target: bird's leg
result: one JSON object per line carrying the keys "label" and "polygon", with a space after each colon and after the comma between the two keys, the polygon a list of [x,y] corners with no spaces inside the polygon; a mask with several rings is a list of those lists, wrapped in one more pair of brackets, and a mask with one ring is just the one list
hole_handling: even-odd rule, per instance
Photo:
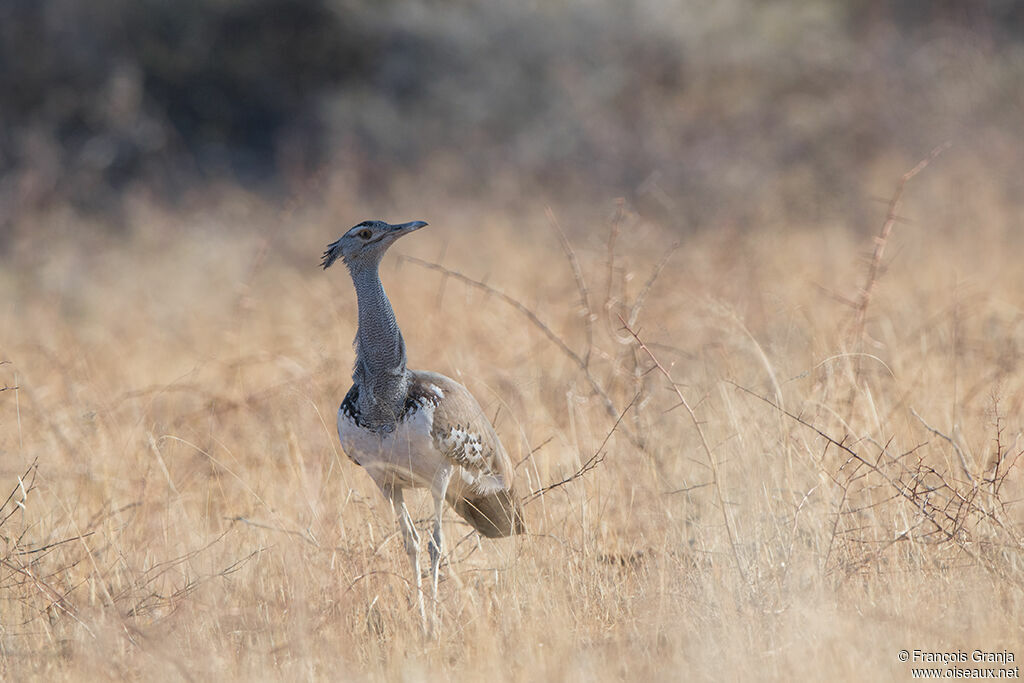
{"label": "bird's leg", "polygon": [[418,607],[421,620],[421,626],[426,634],[426,619],[419,558],[419,550],[420,538],[412,521],[411,516],[404,502],[402,488],[393,488],[388,494],[398,516],[400,528],[402,532],[405,550],[412,566],[413,576],[415,581]]}
{"label": "bird's leg", "polygon": [[449,465],[445,465],[439,470],[432,483],[431,489],[435,507],[434,522],[430,539],[428,541],[428,548],[431,562],[432,580],[432,595],[434,600],[432,621],[436,622],[439,569],[444,546],[442,526],[442,519],[447,489],[453,473],[453,468]]}

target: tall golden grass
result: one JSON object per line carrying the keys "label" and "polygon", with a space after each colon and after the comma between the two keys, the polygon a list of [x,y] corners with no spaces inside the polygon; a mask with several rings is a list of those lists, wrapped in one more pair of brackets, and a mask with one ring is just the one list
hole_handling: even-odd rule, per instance
{"label": "tall golden grass", "polygon": [[[363,206],[336,186],[322,205],[280,208],[237,194],[187,217],[140,204],[130,210],[130,234],[115,237],[52,214],[44,241],[23,230],[0,274],[0,483],[10,496],[0,513],[0,677],[6,680],[184,679],[197,680],[501,679],[510,680],[910,678],[898,651],[1010,650],[1024,657],[1020,454],[1024,274],[1012,220],[990,196],[959,191],[954,156],[910,181],[878,269],[868,267],[886,203],[873,226],[765,224],[747,232],[721,227],[689,233],[643,220],[610,198],[596,209],[524,203],[516,211],[399,191],[389,210]],[[444,372],[466,384],[495,419],[525,494],[569,479],[529,501],[527,536],[481,542],[451,513],[436,637],[422,637],[393,515],[369,479],[338,447],[333,415],[349,384],[356,303],[346,274],[315,268],[322,246],[373,213],[392,220],[426,219],[432,226],[397,245],[381,271],[407,340],[411,366]],[[885,201],[904,169],[894,166],[872,179]],[[413,517],[428,517],[427,498],[417,496]]]}

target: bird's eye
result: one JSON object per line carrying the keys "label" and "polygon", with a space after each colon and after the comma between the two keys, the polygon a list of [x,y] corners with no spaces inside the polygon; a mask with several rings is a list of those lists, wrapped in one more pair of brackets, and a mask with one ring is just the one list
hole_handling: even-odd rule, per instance
{"label": "bird's eye", "polygon": [[371,231],[367,229],[363,229],[358,232],[357,235],[360,239],[367,240],[371,237]]}

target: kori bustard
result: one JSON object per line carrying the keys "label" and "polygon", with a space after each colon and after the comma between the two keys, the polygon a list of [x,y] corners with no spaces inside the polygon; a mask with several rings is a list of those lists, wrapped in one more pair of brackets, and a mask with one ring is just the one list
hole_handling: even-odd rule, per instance
{"label": "kori bustard", "polygon": [[434,503],[433,525],[428,543],[434,600],[436,605],[439,568],[444,546],[442,522],[445,501],[485,538],[501,537],[524,532],[521,504],[513,488],[511,463],[487,416],[465,386],[439,373],[407,369],[405,343],[379,276],[379,265],[385,252],[397,239],[427,225],[423,220],[394,225],[374,219],[354,226],[324,251],[322,265],[325,270],[340,258],[347,266],[355,287],[358,306],[358,325],[353,383],[338,411],[337,424],[341,444],[348,457],[366,469],[395,510],[415,580],[421,621],[426,625],[419,557],[420,539],[402,496],[406,488],[429,487]]}

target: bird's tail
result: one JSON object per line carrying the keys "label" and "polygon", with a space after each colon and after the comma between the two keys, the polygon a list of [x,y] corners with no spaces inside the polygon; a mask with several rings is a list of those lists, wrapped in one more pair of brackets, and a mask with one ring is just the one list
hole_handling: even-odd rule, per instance
{"label": "bird's tail", "polygon": [[492,538],[503,537],[526,532],[520,503],[513,492],[506,488],[487,495],[470,498],[461,498],[453,504],[456,512],[485,537]]}

